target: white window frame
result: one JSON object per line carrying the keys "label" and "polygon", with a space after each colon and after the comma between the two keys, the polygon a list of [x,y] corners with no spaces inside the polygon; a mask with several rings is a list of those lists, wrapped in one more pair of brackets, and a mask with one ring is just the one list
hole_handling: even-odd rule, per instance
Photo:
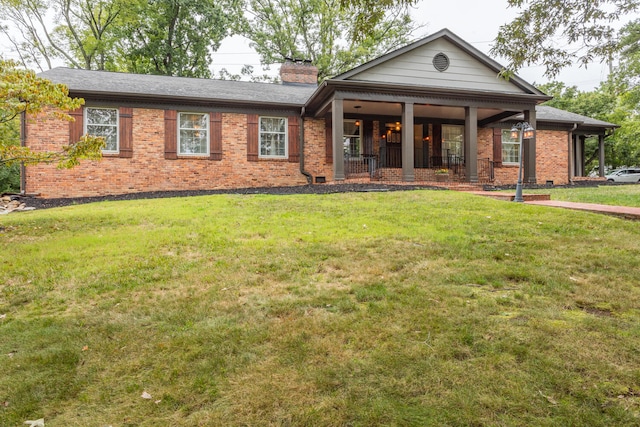
{"label": "white window frame", "polygon": [[[206,113],[195,111],[184,111],[178,113],[177,122],[177,155],[187,157],[206,157],[210,155],[210,118],[208,113]],[[206,146],[206,151],[202,153],[185,153],[181,151],[181,140],[180,142],[181,134],[181,130],[195,130],[202,131],[206,132],[206,141],[205,148]],[[181,128],[181,114],[195,114],[204,116],[206,125],[204,129],[196,128]]]}
{"label": "white window frame", "polygon": [[[502,139],[501,160],[503,165],[519,165],[520,158],[520,143],[519,138],[513,139],[511,135],[511,129],[502,129]],[[505,161],[504,152],[505,145],[509,145],[514,147],[516,155],[516,161]]]}
{"label": "white window frame", "polygon": [[[96,126],[110,126],[116,128],[116,149],[114,150],[103,149],[101,153],[108,154],[119,154],[119,108],[103,107],[85,107],[83,117],[83,132],[85,135],[90,134],[88,131],[89,126],[93,125]],[[116,112],[116,124],[95,124],[97,123],[89,124],[88,122],[89,110],[111,110]],[[90,135],[97,136],[101,136],[103,135],[92,134]]]}
{"label": "white window frame", "polygon": [[[359,154],[357,157],[348,155],[348,157],[353,159],[362,158],[363,154],[363,121],[356,119],[343,119],[343,145],[345,149],[345,159],[350,150],[350,142],[347,142],[347,139],[353,137],[357,137],[359,141],[358,144],[358,150]],[[356,120],[360,122],[360,126],[357,127],[358,131],[358,134],[345,134],[344,128],[344,124],[348,123],[352,123],[355,125]]]}
{"label": "white window frame", "polygon": [[[258,124],[258,152],[259,158],[272,159],[288,159],[288,118],[280,116],[260,116]],[[263,134],[273,134],[284,135],[284,155],[262,155],[262,138]],[[272,132],[262,131],[262,127],[261,125],[263,119],[271,119],[284,120],[284,132]]]}

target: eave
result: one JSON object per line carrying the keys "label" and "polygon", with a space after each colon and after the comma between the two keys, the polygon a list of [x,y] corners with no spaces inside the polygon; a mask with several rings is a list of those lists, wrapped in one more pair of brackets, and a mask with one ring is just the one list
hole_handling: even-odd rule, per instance
{"label": "eave", "polygon": [[245,109],[294,110],[300,111],[304,104],[296,103],[286,103],[249,101],[214,98],[195,98],[191,96],[169,96],[148,94],[95,91],[70,90],[70,96],[83,98],[86,100],[98,100],[110,102],[124,102],[134,104],[182,105],[200,107],[217,106],[234,107]]}
{"label": "eave", "polygon": [[368,99],[378,98],[382,102],[404,102],[427,103],[447,100],[452,104],[463,106],[506,104],[513,105],[536,105],[553,98],[546,95],[523,93],[510,93],[490,91],[475,91],[450,88],[428,87],[413,85],[405,85],[353,80],[336,80],[330,79],[322,83],[306,103],[305,109],[309,114],[317,117],[326,113],[328,105],[332,99],[340,99],[343,93],[349,93],[354,99],[365,94]]}

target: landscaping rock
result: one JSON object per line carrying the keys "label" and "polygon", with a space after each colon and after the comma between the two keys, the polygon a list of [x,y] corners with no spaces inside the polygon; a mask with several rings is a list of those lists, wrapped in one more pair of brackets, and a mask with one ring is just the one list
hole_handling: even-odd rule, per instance
{"label": "landscaping rock", "polygon": [[0,215],[4,215],[13,212],[17,212],[34,210],[36,207],[27,207],[26,203],[22,202],[19,196],[11,196],[5,195],[0,198]]}

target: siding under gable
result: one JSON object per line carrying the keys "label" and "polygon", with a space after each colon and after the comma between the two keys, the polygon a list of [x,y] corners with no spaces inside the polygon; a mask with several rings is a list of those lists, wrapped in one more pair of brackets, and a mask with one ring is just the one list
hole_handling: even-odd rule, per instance
{"label": "siding under gable", "polygon": [[[525,93],[521,88],[497,76],[497,72],[491,69],[457,46],[447,40],[441,38],[419,47],[348,78],[348,80],[370,81],[399,84],[419,85],[428,87],[449,88],[465,90],[494,91],[505,93]],[[433,65],[433,57],[441,52],[448,56],[450,63],[448,69],[443,72],[436,70]]]}

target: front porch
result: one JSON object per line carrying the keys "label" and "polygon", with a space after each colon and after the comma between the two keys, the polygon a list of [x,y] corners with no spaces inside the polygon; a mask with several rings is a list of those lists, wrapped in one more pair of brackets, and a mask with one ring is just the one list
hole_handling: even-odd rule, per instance
{"label": "front porch", "polygon": [[[353,157],[346,156],[344,160],[344,168],[345,180],[363,180],[387,182],[391,181],[395,182],[402,181],[402,163],[395,164],[387,157],[371,154],[365,154],[361,156]],[[443,183],[470,182],[466,175],[466,166],[463,157],[451,155],[446,157],[432,156],[425,166],[414,166],[414,182],[434,182]],[[489,158],[477,159],[477,184],[491,184],[494,180],[494,161]]]}

